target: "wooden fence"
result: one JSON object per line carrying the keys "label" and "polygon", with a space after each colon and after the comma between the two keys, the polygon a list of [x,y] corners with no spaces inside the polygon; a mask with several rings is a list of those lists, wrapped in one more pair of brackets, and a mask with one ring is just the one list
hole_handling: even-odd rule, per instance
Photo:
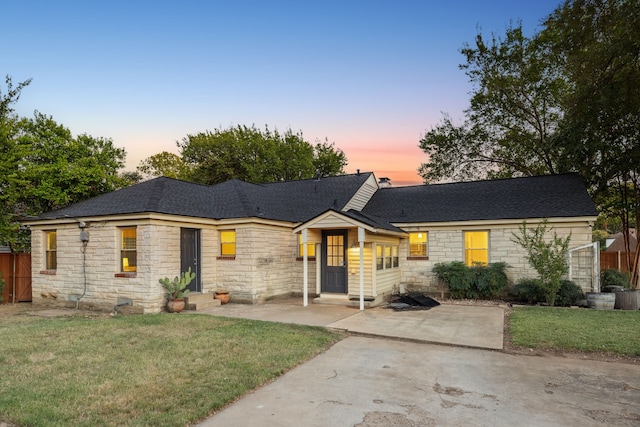
{"label": "wooden fence", "polygon": [[3,299],[3,303],[14,302],[28,302],[32,300],[31,263],[31,253],[0,253],[0,272],[5,283],[4,289],[2,293]]}
{"label": "wooden fence", "polygon": [[[600,270],[611,269],[617,269],[621,271],[629,272],[631,269],[628,262],[627,252],[600,252]],[[635,256],[635,252],[632,252],[630,257],[632,263]]]}

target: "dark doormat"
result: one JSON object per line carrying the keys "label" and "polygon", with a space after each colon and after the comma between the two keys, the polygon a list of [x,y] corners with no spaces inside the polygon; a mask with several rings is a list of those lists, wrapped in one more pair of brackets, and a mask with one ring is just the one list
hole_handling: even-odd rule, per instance
{"label": "dark doormat", "polygon": [[395,311],[416,310],[426,310],[440,305],[440,303],[434,299],[418,292],[408,292],[410,293],[399,294],[391,296],[388,306],[386,307],[391,308]]}

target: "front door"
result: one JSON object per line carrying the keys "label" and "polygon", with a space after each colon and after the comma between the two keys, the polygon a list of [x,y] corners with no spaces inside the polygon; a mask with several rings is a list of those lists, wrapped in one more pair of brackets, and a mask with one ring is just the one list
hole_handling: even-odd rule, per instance
{"label": "front door", "polygon": [[323,240],[322,243],[322,276],[321,291],[329,293],[347,293],[347,267],[346,263],[347,239],[347,230],[329,230],[322,233]]}
{"label": "front door", "polygon": [[201,292],[202,290],[201,286],[200,257],[200,229],[185,228],[181,228],[181,272],[186,272],[190,267],[192,272],[196,273],[194,280],[189,284],[188,288],[193,292]]}

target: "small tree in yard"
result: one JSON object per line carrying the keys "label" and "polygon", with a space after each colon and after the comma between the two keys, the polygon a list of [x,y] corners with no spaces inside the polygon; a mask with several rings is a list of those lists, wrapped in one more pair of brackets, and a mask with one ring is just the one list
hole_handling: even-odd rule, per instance
{"label": "small tree in yard", "polygon": [[567,261],[569,244],[571,236],[565,238],[561,238],[554,232],[551,240],[547,241],[544,236],[549,230],[547,218],[545,219],[534,229],[527,229],[526,221],[519,227],[520,235],[513,234],[514,238],[513,241],[523,247],[527,252],[528,263],[536,270],[540,277],[542,284],[547,304],[552,307],[555,303],[555,297],[562,284],[562,279],[568,272],[568,265]]}

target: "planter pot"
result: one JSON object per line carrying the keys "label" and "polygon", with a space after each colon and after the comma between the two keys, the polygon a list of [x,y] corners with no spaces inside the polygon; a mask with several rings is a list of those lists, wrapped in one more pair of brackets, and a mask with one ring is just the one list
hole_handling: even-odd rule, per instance
{"label": "planter pot", "polygon": [[220,300],[221,304],[225,304],[229,303],[230,299],[230,295],[228,291],[216,291],[215,294],[214,298]]}
{"label": "planter pot", "polygon": [[587,304],[589,308],[597,309],[601,310],[610,309],[614,309],[616,297],[615,298],[616,293],[587,293]]}
{"label": "planter pot", "polygon": [[615,293],[616,298],[615,301],[615,308],[623,310],[636,310],[640,309],[640,290],[627,290]]}
{"label": "planter pot", "polygon": [[166,307],[168,312],[173,313],[179,313],[183,311],[185,307],[185,302],[184,298],[179,300],[169,300],[167,303]]}

